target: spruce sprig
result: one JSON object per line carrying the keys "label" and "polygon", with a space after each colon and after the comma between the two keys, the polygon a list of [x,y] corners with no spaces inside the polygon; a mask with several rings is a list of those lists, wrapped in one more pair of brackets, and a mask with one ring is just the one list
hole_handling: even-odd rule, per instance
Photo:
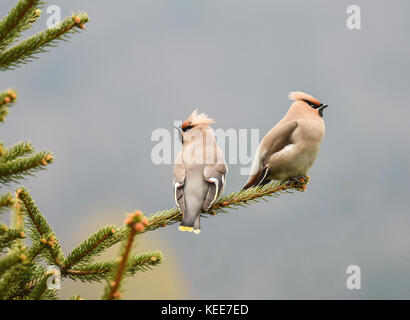
{"label": "spruce sprig", "polygon": [[37,172],[46,168],[49,164],[53,162],[54,155],[50,152],[45,151],[42,151],[23,157],[16,158],[16,159],[4,162],[0,162],[0,183],[7,185],[11,183],[17,183],[22,180],[23,180],[28,176],[33,176]]}
{"label": "spruce sprig", "polygon": [[55,27],[44,30],[37,34],[26,39],[14,46],[5,50],[0,53],[0,71],[9,70],[14,69],[22,64],[30,62],[40,53],[47,52],[47,48],[55,46],[60,41],[64,41],[68,40],[70,35],[78,32],[82,29],[84,29],[84,24],[88,22],[89,18],[87,14],[83,12],[78,12],[67,18]]}
{"label": "spruce sprig", "polygon": [[17,194],[22,213],[25,216],[28,223],[28,227],[30,239],[35,242],[40,242],[46,245],[47,250],[42,251],[44,257],[49,264],[61,267],[64,261],[64,256],[56,236],[43,215],[41,213],[35,204],[29,192],[24,187],[17,190]]}
{"label": "spruce sprig", "polygon": [[[0,213],[1,213],[7,210],[6,209],[10,208],[15,204],[15,200],[10,192],[9,192],[1,196],[0,197]],[[0,225],[0,227],[0,234],[1,236],[1,231],[2,229]]]}
{"label": "spruce sprig", "polygon": [[[309,178],[307,177],[300,177],[297,179],[293,179],[286,181],[277,181],[263,186],[250,188],[249,189],[231,193],[231,194],[224,196],[207,211],[202,212],[202,216],[211,215],[215,215],[218,213],[227,213],[227,209],[235,209],[238,207],[246,207],[253,203],[256,203],[262,200],[266,200],[267,197],[274,197],[278,196],[282,193],[292,193],[292,191],[305,191]],[[149,225],[146,229],[147,232],[162,227],[182,221],[182,214],[178,208],[170,208],[172,209],[163,210],[148,216]]]}
{"label": "spruce sprig", "polygon": [[[24,187],[17,191],[17,198],[10,192],[0,195],[0,213],[10,210],[12,215],[8,226],[0,222],[0,299],[52,299],[56,297],[57,292],[47,288],[47,283],[50,276],[43,264],[50,264],[61,266],[64,262],[64,257],[56,236],[39,210],[28,192]],[[50,47],[56,46],[60,40],[67,40],[70,35],[83,29],[89,17],[84,13],[73,14],[56,27],[42,31],[35,35],[17,43],[23,32],[30,28],[40,18],[43,2],[39,0],[18,0],[15,5],[5,17],[0,20],[0,71],[12,69],[36,58],[37,54],[45,51]],[[0,187],[19,182],[38,171],[46,168],[53,160],[53,155],[49,152],[44,151],[36,152],[30,142],[20,142],[6,149],[0,141]],[[0,92],[0,122],[4,122],[12,105],[17,101],[17,92],[13,89],[8,89]],[[30,245],[25,244],[27,228],[30,241]]]}
{"label": "spruce sprig", "polygon": [[20,37],[22,32],[30,28],[34,22],[35,22],[39,19],[41,12],[40,8],[43,4],[43,2],[39,0],[19,0],[16,4],[4,18],[0,22],[0,51],[2,51],[9,46]]}
{"label": "spruce sprig", "polygon": [[6,117],[9,113],[10,109],[10,106],[16,101],[17,97],[17,93],[16,91],[12,89],[8,89],[1,92],[0,93],[0,122],[4,122]]}
{"label": "spruce sprig", "polygon": [[0,162],[6,162],[11,161],[16,159],[33,153],[34,149],[31,142],[24,141],[16,144],[8,148],[0,158]]}
{"label": "spruce sprig", "polygon": [[104,227],[100,230],[92,235],[69,254],[63,266],[63,270],[66,270],[70,268],[75,265],[83,265],[88,263],[93,257],[97,256],[106,249],[112,246],[120,241],[124,238],[125,229],[117,230],[117,226],[111,225]]}
{"label": "spruce sprig", "polygon": [[146,218],[143,217],[143,213],[140,211],[135,211],[129,215],[125,221],[125,225],[129,228],[128,236],[123,245],[120,256],[118,257],[117,262],[112,269],[112,275],[105,289],[104,293],[103,298],[109,300],[119,299],[121,295],[120,292],[121,284],[124,277],[127,269],[128,261],[130,254],[136,235],[144,231],[145,227],[148,223]]}
{"label": "spruce sprig", "polygon": [[[83,282],[89,282],[106,280],[110,278],[113,271],[118,265],[118,261],[115,259],[111,259],[111,260],[89,264],[84,266],[74,267],[73,269],[65,270],[65,274],[70,278],[75,280],[79,280]],[[153,251],[134,256],[130,258],[126,265],[124,272],[127,277],[134,276],[139,272],[144,272],[150,270],[154,266],[158,265],[162,262],[163,256],[160,251]]]}

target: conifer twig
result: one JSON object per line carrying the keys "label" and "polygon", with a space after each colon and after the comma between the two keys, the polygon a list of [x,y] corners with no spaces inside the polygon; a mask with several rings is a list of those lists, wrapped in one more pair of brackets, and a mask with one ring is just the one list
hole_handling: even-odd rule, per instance
{"label": "conifer twig", "polygon": [[29,62],[39,53],[46,52],[46,48],[54,45],[59,40],[67,40],[70,34],[79,32],[80,29],[84,29],[84,25],[89,19],[87,13],[79,12],[67,18],[54,28],[49,28],[25,40],[10,48],[5,50],[0,53],[0,70],[6,70],[13,69],[22,64]]}
{"label": "conifer twig", "polygon": [[0,197],[0,213],[7,209],[8,208],[12,207],[15,203],[15,201],[11,193],[9,191],[8,193],[1,196]]}
{"label": "conifer twig", "polygon": [[11,247],[14,241],[18,239],[23,239],[25,236],[24,232],[22,230],[14,229],[9,229],[1,233],[0,240],[0,251],[1,253],[3,249],[7,247]]}
{"label": "conifer twig", "polygon": [[62,268],[64,271],[79,263],[84,264],[90,261],[92,257],[97,255],[107,248],[122,240],[123,230],[119,230],[119,234],[116,226],[111,225],[103,228],[91,236],[69,254]]}
{"label": "conifer twig", "polygon": [[52,163],[54,157],[51,152],[42,151],[25,157],[21,157],[10,161],[4,162],[0,162],[0,182],[7,185],[12,182],[17,182],[20,180],[25,178],[25,176],[32,176],[36,172],[40,170],[44,170],[48,164]]}
{"label": "conifer twig", "polygon": [[33,288],[44,275],[45,275],[46,271],[43,266],[34,264],[34,263],[38,256],[45,247],[45,245],[41,242],[37,242],[32,244],[31,248],[26,251],[24,247],[21,248],[22,252],[26,253],[25,255],[24,263],[14,267],[15,270],[6,274],[0,282],[0,299],[4,298],[9,299],[21,296],[28,295]]}
{"label": "conifer twig", "polygon": [[[233,209],[239,206],[246,207],[267,197],[272,196],[277,196],[281,193],[290,193],[294,190],[299,191],[304,191],[309,180],[309,177],[302,177],[297,180],[295,179],[283,182],[280,181],[271,183],[264,186],[251,188],[246,190],[242,190],[223,197],[211,207],[209,211],[202,213],[207,214],[214,215],[220,212],[227,212],[226,209],[229,208]],[[177,207],[170,209],[157,212],[148,216],[149,224],[145,231],[149,231],[182,221],[182,215]]]}
{"label": "conifer twig", "polygon": [[[104,279],[107,279],[119,262],[114,259],[110,259],[112,260],[102,262],[94,263],[87,265],[73,268],[73,269],[64,270],[65,275],[75,280],[86,281],[90,282],[93,281],[100,281]],[[124,273],[128,276],[132,276],[141,271],[144,272],[161,263],[163,258],[161,251],[154,251],[131,257],[127,263]]]}
{"label": "conifer twig", "polygon": [[44,3],[39,0],[19,0],[17,3],[10,11],[0,22],[0,51],[4,50],[8,46],[12,43],[20,36],[22,32],[30,28],[34,22],[38,20],[42,11],[38,8]]}
{"label": "conifer twig", "polygon": [[121,256],[118,259],[118,263],[113,271],[112,278],[105,290],[104,298],[108,300],[119,299],[120,297],[120,291],[119,291],[126,269],[128,261],[129,256],[131,251],[135,236],[138,234],[143,232],[148,223],[147,219],[146,219],[141,211],[136,211],[128,215],[125,221],[125,225],[127,225],[129,229],[128,237],[122,250]]}
{"label": "conifer twig", "polygon": [[9,253],[5,256],[0,259],[0,275],[17,264],[24,262],[26,258],[26,255],[22,254],[19,250],[15,250],[15,251]]}
{"label": "conifer twig", "polygon": [[119,290],[121,282],[123,278],[124,272],[133,243],[135,237],[138,232],[132,227],[127,240],[125,247],[121,256],[119,259],[116,272],[112,281],[109,285],[109,291],[106,297],[107,300],[119,299],[120,295]]}
{"label": "conifer twig", "polygon": [[14,160],[20,157],[22,157],[33,153],[34,152],[34,148],[32,146],[31,142],[23,141],[22,141],[10,147],[5,150],[3,155],[0,158],[0,162],[6,162]]}
{"label": "conifer twig", "polygon": [[[0,196],[0,214],[8,208],[14,209],[9,225],[0,224],[0,299],[53,299],[57,297],[57,290],[49,289],[47,283],[52,273],[46,271],[44,264],[54,264],[61,268],[64,264],[64,256],[57,238],[26,189],[22,188],[17,191],[17,200],[10,192]],[[40,8],[43,4],[43,0],[16,0],[16,4],[5,17],[0,20],[0,71],[13,69],[36,58],[38,53],[46,52],[48,47],[55,47],[58,41],[66,41],[70,35],[79,32],[89,20],[86,13],[73,14],[55,27],[40,32],[16,44],[18,38],[38,20],[41,14]],[[28,176],[33,175],[36,171],[45,169],[47,165],[53,161],[53,155],[48,152],[34,152],[30,142],[21,142],[7,149],[0,141],[0,185],[7,185],[13,182],[18,182]],[[17,98],[17,92],[11,88],[0,92],[0,122],[4,122],[10,108]],[[89,251],[78,252],[76,266],[84,266],[90,257],[97,254],[102,250],[110,246],[112,242],[103,241],[103,245],[91,246]],[[26,219],[30,240],[29,249],[24,242],[26,226]],[[7,254],[3,254],[2,249],[6,249]]]}
{"label": "conifer twig", "polygon": [[33,300],[40,300],[45,298],[54,299],[56,294],[54,290],[48,289],[48,282],[49,278],[55,274],[54,272],[46,272],[37,282],[31,289],[28,297]]}
{"label": "conifer twig", "polygon": [[17,93],[14,89],[9,89],[4,91],[0,92],[0,122],[4,122],[7,115],[8,115],[11,104],[15,102],[17,98]]}
{"label": "conifer twig", "polygon": [[49,263],[53,263],[61,268],[63,264],[64,258],[62,251],[57,238],[44,217],[39,211],[29,193],[25,188],[20,188],[22,189],[18,189],[17,194],[21,207],[23,214],[27,216],[29,224],[30,237],[33,241],[42,243],[46,246],[47,250],[43,251],[44,253],[48,252],[48,254],[44,254],[44,256]]}

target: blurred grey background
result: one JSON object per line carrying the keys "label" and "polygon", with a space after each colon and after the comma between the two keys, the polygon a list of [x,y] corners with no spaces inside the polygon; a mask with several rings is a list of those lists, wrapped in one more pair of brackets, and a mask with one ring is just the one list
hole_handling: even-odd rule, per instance
{"label": "blurred grey background", "polygon": [[[140,287],[138,277],[129,284],[140,294],[125,296],[205,299],[303,299],[379,299],[410,298],[410,227],[409,205],[410,173],[409,158],[410,3],[406,1],[236,1],[100,1],[58,0],[47,3],[59,5],[64,17],[77,10],[87,11],[91,18],[86,31],[22,68],[0,74],[0,88],[16,87],[21,97],[1,127],[1,137],[6,145],[30,139],[38,149],[51,149],[56,155],[55,163],[24,184],[31,190],[38,205],[60,238],[66,253],[105,223],[122,223],[125,212],[137,209],[153,212],[174,206],[171,165],[154,165],[151,160],[151,133],[158,128],[172,128],[173,120],[184,120],[195,107],[217,120],[214,128],[260,128],[261,138],[284,114],[290,105],[286,93],[296,90],[307,91],[330,106],[325,110],[326,136],[318,158],[310,172],[311,181],[306,192],[287,195],[243,209],[203,220],[201,236],[179,232],[175,225],[144,235],[148,245],[138,245],[137,250],[162,249],[165,263],[152,272],[164,273],[173,289],[165,295],[160,281],[151,295],[146,294],[150,283]],[[346,28],[346,8],[351,4],[360,5],[362,15],[362,30],[352,30]],[[362,273],[362,290],[346,289],[346,268],[352,264],[360,265]],[[226,193],[238,190],[247,178],[239,175],[240,166],[230,165]],[[44,9],[42,18],[27,35],[46,27],[47,13]],[[0,11],[3,16],[16,1],[2,0]],[[62,296],[69,295],[63,282]]]}

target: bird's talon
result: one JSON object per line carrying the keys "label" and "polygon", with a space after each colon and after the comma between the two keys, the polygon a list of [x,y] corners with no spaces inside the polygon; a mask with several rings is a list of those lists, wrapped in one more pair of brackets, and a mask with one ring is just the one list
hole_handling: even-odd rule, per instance
{"label": "bird's talon", "polygon": [[302,176],[296,176],[298,177],[293,177],[290,179],[289,180],[289,184],[293,186],[297,185],[295,186],[301,187],[308,182],[308,177]]}

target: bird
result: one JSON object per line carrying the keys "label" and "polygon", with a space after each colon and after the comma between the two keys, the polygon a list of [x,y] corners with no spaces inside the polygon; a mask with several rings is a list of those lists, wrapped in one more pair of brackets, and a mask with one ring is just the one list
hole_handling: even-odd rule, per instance
{"label": "bird", "polygon": [[317,156],[325,133],[325,126],[323,118],[323,111],[328,105],[322,103],[311,95],[300,91],[289,92],[289,99],[294,100],[287,113],[263,138],[257,148],[249,177],[243,189],[245,190],[252,187],[265,185],[272,180],[283,180],[295,179],[306,176]]}
{"label": "bird", "polygon": [[182,144],[182,148],[177,157],[174,167],[174,177],[173,181],[175,201],[182,214],[182,219],[178,230],[192,232],[200,234],[200,217],[202,211],[208,211],[212,206],[222,195],[226,184],[226,175],[228,171],[222,152],[218,146],[214,133],[210,126],[215,121],[203,113],[199,114],[195,109],[192,114],[184,121],[180,127],[176,127],[179,131]]}

